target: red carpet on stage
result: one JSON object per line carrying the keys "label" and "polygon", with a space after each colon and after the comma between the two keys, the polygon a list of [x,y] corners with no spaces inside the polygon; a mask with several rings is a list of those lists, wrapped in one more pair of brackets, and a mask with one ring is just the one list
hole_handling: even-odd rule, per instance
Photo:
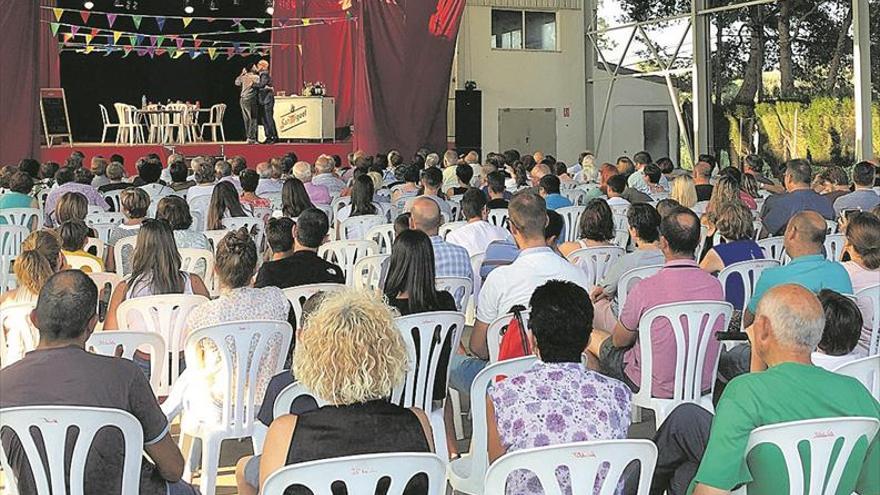
{"label": "red carpet on stage", "polygon": [[312,163],[321,154],[345,156],[352,151],[352,142],[347,141],[330,143],[277,143],[273,145],[248,144],[240,142],[224,143],[202,143],[179,145],[162,145],[156,144],[134,145],[120,145],[113,143],[85,143],[41,148],[40,161],[53,161],[62,165],[75,149],[85,154],[85,163],[88,164],[92,157],[100,155],[108,158],[113,154],[119,154],[124,158],[126,171],[130,175],[136,174],[135,164],[137,159],[150,153],[156,153],[162,158],[163,164],[167,163],[167,157],[173,153],[180,153],[189,158],[196,156],[221,156],[230,157],[238,155],[245,157],[249,167],[254,168],[258,163],[293,152],[297,155],[298,159]]}

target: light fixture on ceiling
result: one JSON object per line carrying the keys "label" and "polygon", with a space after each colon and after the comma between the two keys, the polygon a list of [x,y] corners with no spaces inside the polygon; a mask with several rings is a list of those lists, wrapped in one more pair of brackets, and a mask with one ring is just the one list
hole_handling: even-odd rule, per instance
{"label": "light fixture on ceiling", "polygon": [[94,4],[91,0],[87,0],[83,3],[83,7],[87,10],[91,10],[94,8]]}
{"label": "light fixture on ceiling", "polygon": [[267,0],[265,12],[269,15],[274,15],[274,1],[272,0]]}
{"label": "light fixture on ceiling", "polygon": [[185,0],[184,11],[184,12],[188,14],[192,14],[194,11],[194,9],[190,3],[190,0]]}
{"label": "light fixture on ceiling", "polygon": [[215,11],[219,10],[219,8],[215,0],[211,0],[208,7],[210,11]]}
{"label": "light fixture on ceiling", "polygon": [[124,6],[124,0],[115,0],[114,3],[114,7],[119,8],[125,7]]}

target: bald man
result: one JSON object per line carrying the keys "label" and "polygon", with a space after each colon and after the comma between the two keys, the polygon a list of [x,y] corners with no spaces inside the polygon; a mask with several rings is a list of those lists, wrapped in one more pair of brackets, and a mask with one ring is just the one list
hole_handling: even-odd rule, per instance
{"label": "bald man", "polygon": [[467,250],[463,247],[446,242],[439,234],[439,228],[442,223],[440,209],[435,200],[429,197],[420,196],[414,199],[411,206],[410,229],[422,231],[430,237],[433,246],[436,277],[465,277],[469,279],[473,277],[472,268]]}
{"label": "bald man", "polygon": [[541,163],[536,164],[529,173],[531,182],[533,187],[539,187],[541,178],[551,173],[550,169],[548,165]]}
{"label": "bald man", "polygon": [[312,182],[313,172],[311,164],[304,161],[300,161],[295,163],[292,169],[292,175],[302,182],[313,204],[329,205],[331,200],[329,189],[323,185],[316,184]]}
{"label": "bald man", "polygon": [[825,288],[850,295],[853,291],[850,277],[842,264],[826,260],[823,254],[826,224],[824,219],[819,213],[812,211],[803,211],[794,215],[789,221],[784,234],[784,245],[786,253],[792,259],[787,265],[771,268],[763,271],[756,285],[754,293],[743,316],[746,326],[752,323],[756,308],[764,294],[773,287],[783,284],[797,283],[816,293]]}

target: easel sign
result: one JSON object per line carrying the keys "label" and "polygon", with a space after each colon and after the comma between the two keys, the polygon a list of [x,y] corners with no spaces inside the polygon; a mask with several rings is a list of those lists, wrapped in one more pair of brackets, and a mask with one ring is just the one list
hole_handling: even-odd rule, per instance
{"label": "easel sign", "polygon": [[52,146],[55,138],[60,138],[60,144],[65,138],[72,146],[73,142],[70,128],[68,111],[64,89],[62,88],[40,88],[40,107],[43,138],[48,147]]}

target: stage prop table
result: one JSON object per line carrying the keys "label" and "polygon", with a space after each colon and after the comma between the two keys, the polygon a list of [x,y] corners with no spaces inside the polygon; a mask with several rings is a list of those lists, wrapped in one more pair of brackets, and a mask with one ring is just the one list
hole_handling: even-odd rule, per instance
{"label": "stage prop table", "polygon": [[[335,99],[331,97],[311,96],[275,96],[274,117],[279,139],[284,140],[331,140],[335,138]],[[266,138],[261,124],[259,128],[259,137],[261,141]]]}

